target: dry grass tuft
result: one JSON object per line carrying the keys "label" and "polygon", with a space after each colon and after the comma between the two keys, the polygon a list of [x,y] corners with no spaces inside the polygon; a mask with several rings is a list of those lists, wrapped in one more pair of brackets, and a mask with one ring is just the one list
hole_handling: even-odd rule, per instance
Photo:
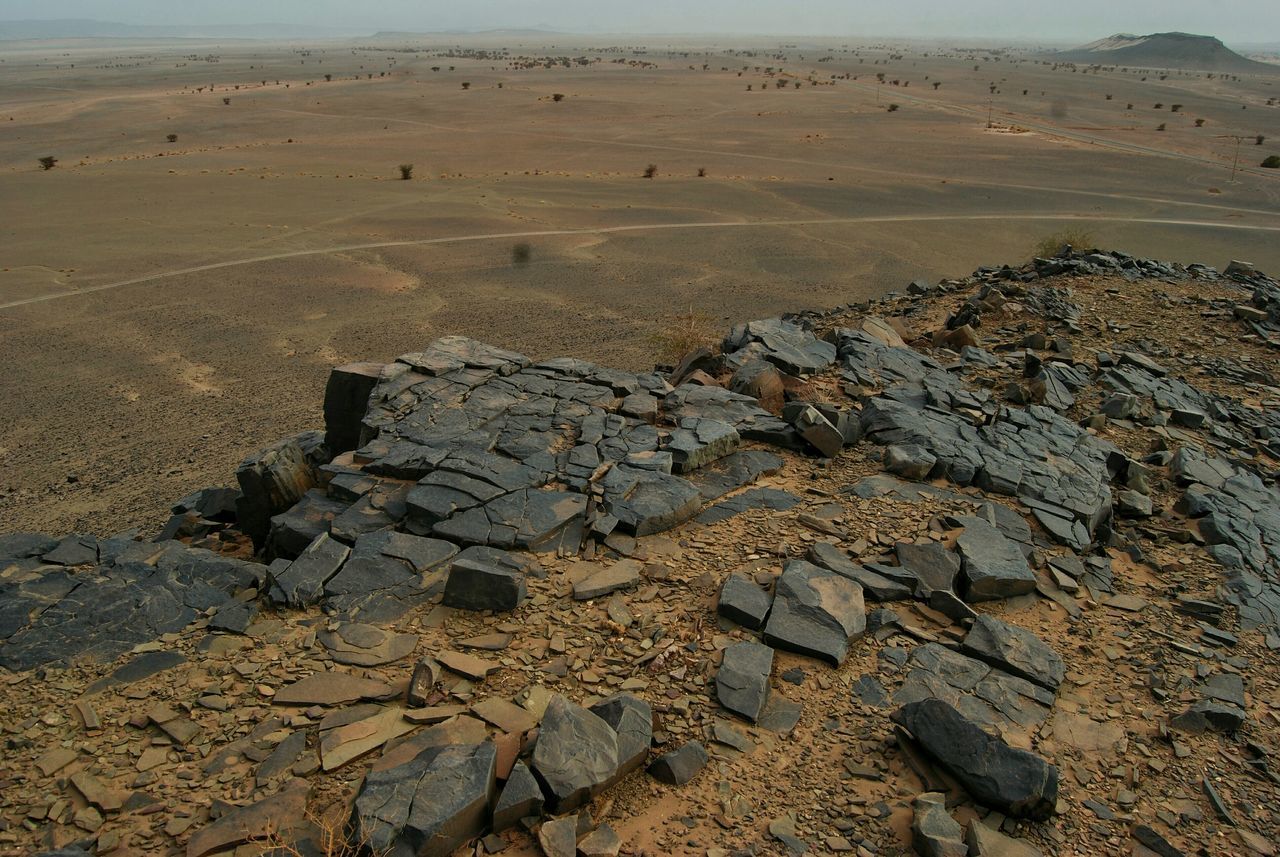
{"label": "dry grass tuft", "polygon": [[683,356],[700,347],[716,348],[722,335],[721,325],[716,317],[691,306],[688,311],[670,317],[665,327],[650,334],[648,339],[657,351],[661,361],[673,364],[677,363]]}

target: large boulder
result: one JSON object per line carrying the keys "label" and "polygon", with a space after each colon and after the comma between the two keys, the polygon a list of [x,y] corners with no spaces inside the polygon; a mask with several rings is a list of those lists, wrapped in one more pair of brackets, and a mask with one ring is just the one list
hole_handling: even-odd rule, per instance
{"label": "large boulder", "polygon": [[856,582],[803,560],[794,560],[787,564],[777,584],[773,606],[764,630],[764,640],[771,645],[824,660],[838,667],[847,655],[849,643],[862,635],[866,626],[865,606],[862,587]]}
{"label": "large boulder", "polygon": [[526,582],[523,573],[502,566],[486,563],[476,559],[458,558],[453,562],[445,588],[443,602],[446,606],[475,611],[489,610],[506,612],[514,610],[522,604],[526,596]]}
{"label": "large boulder", "polygon": [[426,748],[404,763],[388,768],[370,770],[355,801],[351,822],[351,842],[354,847],[378,853],[412,854],[416,857],[446,857],[467,841],[481,834],[490,821],[490,807],[496,788],[496,747],[489,741],[476,745],[449,745]]}
{"label": "large boulder", "polygon": [[551,812],[568,813],[580,807],[605,788],[618,770],[618,736],[605,720],[557,694],[552,696],[542,720],[532,760],[532,769],[542,785]]}
{"label": "large boulder", "polygon": [[324,400],[325,434],[325,443],[331,453],[336,456],[360,446],[362,422],[366,412],[370,395],[381,378],[385,364],[363,362],[343,365],[332,369],[326,387]]}
{"label": "large boulder", "polygon": [[1001,738],[990,735],[964,717],[949,704],[937,699],[926,699],[901,706],[891,718],[913,736],[930,756],[959,782],[977,801],[1014,817],[1045,820],[1055,812],[1058,790],[1058,770],[1031,752],[1012,747]]}

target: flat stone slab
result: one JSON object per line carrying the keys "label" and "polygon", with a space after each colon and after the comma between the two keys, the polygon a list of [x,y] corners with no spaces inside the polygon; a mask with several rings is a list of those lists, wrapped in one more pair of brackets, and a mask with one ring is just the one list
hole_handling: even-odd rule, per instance
{"label": "flat stone slab", "polygon": [[412,654],[418,643],[418,635],[389,632],[375,626],[359,623],[342,623],[333,631],[322,631],[317,634],[317,639],[329,652],[331,658],[338,663],[361,666],[378,666],[398,660]]}
{"label": "flat stone slab", "polygon": [[1054,704],[1054,693],[1046,688],[935,643],[927,643],[913,649],[907,662],[909,669],[906,679],[894,695],[894,702],[900,705],[927,699],[939,699],[959,710],[967,719],[987,728],[1028,728],[1043,722]]}
{"label": "flat stone slab", "polygon": [[634,560],[621,560],[605,568],[574,584],[572,597],[576,600],[589,600],[599,598],[610,593],[636,586],[640,581],[644,563]]}
{"label": "flat stone slab", "polygon": [[774,646],[818,658],[837,666],[843,662],[850,642],[862,635],[867,624],[862,587],[851,580],[802,560],[788,562],[777,584],[774,601],[764,632],[764,641]]}
{"label": "flat stone slab", "polygon": [[1003,622],[991,616],[983,614],[978,616],[960,646],[960,651],[1014,676],[1029,680],[1051,691],[1056,691],[1065,676],[1065,666],[1061,658],[1050,647],[1029,631]]}
{"label": "flat stone slab", "polygon": [[452,563],[445,588],[443,602],[445,606],[475,611],[490,610],[504,612],[515,610],[524,602],[527,594],[527,586],[523,572],[479,560],[459,557]]}
{"label": "flat stone slab", "polygon": [[399,694],[396,689],[384,683],[342,672],[327,672],[314,674],[277,690],[272,701],[277,704],[307,706],[311,705],[334,706],[364,700],[384,700],[393,698]]}

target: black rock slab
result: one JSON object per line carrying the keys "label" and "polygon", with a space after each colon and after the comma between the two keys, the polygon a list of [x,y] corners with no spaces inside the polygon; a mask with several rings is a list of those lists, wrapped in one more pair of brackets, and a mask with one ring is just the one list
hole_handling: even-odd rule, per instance
{"label": "black rock slab", "polygon": [[1002,739],[988,734],[965,718],[951,705],[935,698],[906,704],[892,714],[892,719],[910,733],[931,757],[949,773],[978,801],[1013,817],[1046,820],[1055,812],[1058,790],[1058,770],[1033,753],[1012,747]]}
{"label": "black rock slab", "polygon": [[1026,594],[1035,590],[1036,578],[1018,545],[1004,536],[998,529],[982,519],[971,517],[957,518],[965,531],[957,538],[957,547],[962,560],[962,574],[965,584],[963,595],[971,603]]}
{"label": "black rock slab", "polygon": [[991,616],[983,614],[978,616],[960,646],[960,651],[1005,672],[1033,682],[1055,692],[1065,676],[1065,666],[1061,658],[1045,643],[1029,631],[1003,622]]}
{"label": "black rock slab", "polygon": [[656,759],[648,768],[648,773],[655,779],[668,785],[681,786],[691,781],[702,769],[709,758],[705,748],[699,741],[690,741],[676,750],[664,754]]}
{"label": "black rock slab", "polygon": [[759,630],[764,624],[771,605],[771,596],[750,578],[742,574],[734,573],[726,577],[720,592],[717,610],[720,615],[750,630]]}
{"label": "black rock slab", "polygon": [[355,849],[368,849],[376,853],[409,853],[421,857],[447,857],[463,844],[483,832],[490,820],[490,808],[496,788],[496,750],[492,741],[476,745],[454,745],[427,748],[403,764],[380,770],[375,768],[366,775],[353,807],[350,840]]}
{"label": "black rock slab", "polygon": [[445,588],[443,602],[446,606],[474,611],[491,610],[504,612],[517,609],[523,602],[527,593],[525,578],[522,573],[503,567],[468,559],[458,559],[453,562]]}
{"label": "black rock slab", "polygon": [[715,678],[717,699],[723,707],[753,722],[759,721],[769,700],[770,687],[769,679],[773,664],[774,650],[768,646],[753,642],[740,642],[729,645],[724,651],[722,661]]}

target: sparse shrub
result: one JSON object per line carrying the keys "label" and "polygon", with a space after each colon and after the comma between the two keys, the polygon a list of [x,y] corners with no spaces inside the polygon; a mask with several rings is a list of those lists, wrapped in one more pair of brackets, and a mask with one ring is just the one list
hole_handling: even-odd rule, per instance
{"label": "sparse shrub", "polygon": [[414,169],[414,165],[410,163],[406,163],[398,165],[398,170],[402,180],[410,180]]}
{"label": "sparse shrub", "polygon": [[1129,110],[1133,110],[1134,108],[1134,104],[1132,103],[1127,103],[1126,109]]}
{"label": "sparse shrub", "polygon": [[38,162],[43,170],[46,171],[50,170],[57,164],[58,160],[56,157],[52,156],[39,157]]}
{"label": "sparse shrub", "polygon": [[512,249],[512,260],[513,264],[520,266],[528,264],[531,259],[531,248],[529,244],[521,242],[514,245]]}
{"label": "sparse shrub", "polygon": [[1268,157],[1261,163],[1260,167],[1271,169],[1280,169],[1280,156],[1274,155]]}
{"label": "sparse shrub", "polygon": [[651,179],[656,176],[658,167],[654,164],[648,164],[644,170],[643,175],[644,178]]}
{"label": "sparse shrub", "polygon": [[1159,132],[1165,132],[1167,127],[1166,123],[1162,123],[1155,129]]}
{"label": "sparse shrub", "polygon": [[705,177],[707,173],[705,167],[699,167],[697,170],[697,177]]}
{"label": "sparse shrub", "polygon": [[1105,97],[1107,101],[1109,101],[1113,100],[1113,95],[1108,93]]}
{"label": "sparse shrub", "polygon": [[1182,104],[1172,104],[1170,108],[1172,112],[1176,113],[1180,111],[1183,106]]}
{"label": "sparse shrub", "polygon": [[687,313],[680,313],[668,318],[668,324],[648,337],[662,361],[673,364],[678,363],[680,359],[690,352],[700,347],[714,347],[721,335],[720,326],[716,318],[705,312],[690,307]]}
{"label": "sparse shrub", "polygon": [[172,143],[176,143],[178,139],[178,135],[170,133],[166,137],[167,142]]}
{"label": "sparse shrub", "polygon": [[1203,118],[1196,118],[1195,121],[1195,127],[1203,127],[1206,120]]}
{"label": "sparse shrub", "polygon": [[461,86],[463,90],[467,90],[470,88],[471,84],[470,82],[462,82]]}
{"label": "sparse shrub", "polygon": [[332,74],[326,74],[325,73],[324,78],[326,82],[331,82],[332,80]]}
{"label": "sparse shrub", "polygon": [[1163,103],[1157,103],[1154,105],[1154,109],[1158,110],[1163,109],[1164,105]]}
{"label": "sparse shrub", "polygon": [[941,81],[936,81],[932,83],[932,84],[934,91],[938,90],[941,85]]}
{"label": "sparse shrub", "polygon": [[1068,228],[1043,237],[1033,246],[1033,256],[1037,258],[1054,258],[1066,244],[1077,250],[1092,247],[1094,240],[1092,233],[1086,230],[1075,228]]}
{"label": "sparse shrub", "polygon": [[551,96],[554,102],[561,102],[565,98],[564,94],[560,93],[555,93]]}
{"label": "sparse shrub", "polygon": [[888,105],[887,110],[889,112],[894,112],[899,111],[900,107],[897,103],[892,103]]}
{"label": "sparse shrub", "polygon": [[224,105],[229,105],[231,100],[230,97],[223,97],[222,101]]}
{"label": "sparse shrub", "polygon": [[1261,146],[1265,141],[1265,136],[1259,133],[1255,138],[1255,145]]}

